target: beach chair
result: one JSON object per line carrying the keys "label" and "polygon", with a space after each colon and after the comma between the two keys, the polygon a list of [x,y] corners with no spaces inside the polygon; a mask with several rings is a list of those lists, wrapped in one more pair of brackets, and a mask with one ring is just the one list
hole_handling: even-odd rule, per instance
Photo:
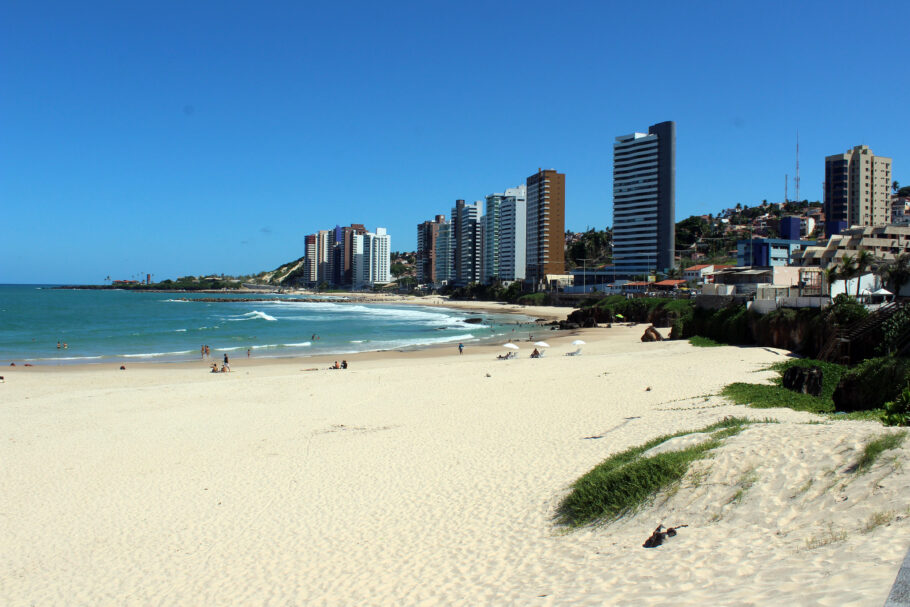
{"label": "beach chair", "polygon": [[576,356],[581,354],[581,346],[574,351],[565,353],[566,356]]}

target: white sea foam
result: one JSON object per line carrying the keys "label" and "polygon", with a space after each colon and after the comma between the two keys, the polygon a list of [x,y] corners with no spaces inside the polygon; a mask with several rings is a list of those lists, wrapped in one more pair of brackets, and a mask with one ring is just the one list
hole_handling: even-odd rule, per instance
{"label": "white sea foam", "polygon": [[283,346],[286,347],[307,347],[311,346],[311,341],[306,341],[308,342],[280,344]]}
{"label": "white sea foam", "polygon": [[185,332],[188,330],[184,328],[180,329],[177,329],[173,331],[175,332]]}
{"label": "white sea foam", "polygon": [[102,356],[74,356],[70,357],[53,357],[31,358],[23,359],[27,362],[54,361],[75,360],[95,360],[103,358]]}
{"label": "white sea foam", "polygon": [[177,303],[189,303],[189,301],[185,299],[164,299],[166,300],[161,300],[162,302]]}
{"label": "white sea foam", "polygon": [[268,321],[278,321],[275,317],[260,311],[255,310],[250,312],[243,314],[238,317],[229,318],[226,320],[233,321],[242,321],[247,320],[260,319]]}
{"label": "white sea foam", "polygon": [[183,355],[193,353],[196,351],[194,350],[183,350],[185,351],[165,352],[157,352],[134,354],[126,354],[116,355],[125,358],[153,358],[166,356]]}

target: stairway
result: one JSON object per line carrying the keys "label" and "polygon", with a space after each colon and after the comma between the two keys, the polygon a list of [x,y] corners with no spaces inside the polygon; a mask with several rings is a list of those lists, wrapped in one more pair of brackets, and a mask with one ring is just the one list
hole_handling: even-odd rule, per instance
{"label": "stairway", "polygon": [[[872,331],[876,330],[895,313],[904,307],[905,303],[891,302],[883,306],[865,318],[845,327],[839,327],[835,333],[822,349],[818,356],[818,360],[848,364],[852,363],[851,350],[852,343]],[[903,343],[901,352],[905,353],[910,350],[910,333],[902,337],[899,343]]]}

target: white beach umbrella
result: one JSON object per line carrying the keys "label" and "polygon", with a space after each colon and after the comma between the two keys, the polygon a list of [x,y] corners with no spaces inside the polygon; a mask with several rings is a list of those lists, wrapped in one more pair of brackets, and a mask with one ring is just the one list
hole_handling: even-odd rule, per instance
{"label": "white beach umbrella", "polygon": [[579,346],[580,345],[584,345],[587,343],[582,340],[579,339],[572,342],[571,341],[571,345]]}
{"label": "white beach umbrella", "polygon": [[517,350],[520,348],[515,344],[511,343],[510,343],[503,344],[504,349],[505,348]]}
{"label": "white beach umbrella", "polygon": [[539,342],[535,342],[534,345],[540,347],[549,348],[550,346],[549,344],[543,341],[537,341]]}

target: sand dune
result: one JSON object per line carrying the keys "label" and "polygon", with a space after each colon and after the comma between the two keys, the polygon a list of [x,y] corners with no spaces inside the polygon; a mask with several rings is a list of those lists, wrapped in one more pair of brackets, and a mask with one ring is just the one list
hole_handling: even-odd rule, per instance
{"label": "sand dune", "polygon": [[[551,340],[553,347],[544,360],[530,360],[526,343],[517,361],[495,361],[498,348],[469,346],[462,357],[454,350],[353,357],[350,371],[302,371],[325,363],[302,360],[249,364],[237,360],[232,374],[207,375],[204,365],[133,365],[125,373],[108,368],[10,369],[0,392],[0,601],[9,605],[457,604],[580,605],[703,604],[882,605],[910,540],[908,473],[894,458],[908,449],[886,453],[871,471],[860,475],[850,471],[865,440],[891,430],[866,422],[809,423],[815,416],[786,410],[751,410],[710,396],[731,381],[757,381],[786,353],[762,348],[694,348],[683,342],[639,343],[642,326],[581,331],[587,344],[581,357],[563,357],[572,335]],[[676,492],[615,523],[568,531],[553,524],[554,509],[572,481],[610,454],[663,434],[702,427],[727,415],[776,418],[782,423],[751,425],[695,467]],[[664,546],[646,551],[640,544],[659,522],[690,524]]]}

